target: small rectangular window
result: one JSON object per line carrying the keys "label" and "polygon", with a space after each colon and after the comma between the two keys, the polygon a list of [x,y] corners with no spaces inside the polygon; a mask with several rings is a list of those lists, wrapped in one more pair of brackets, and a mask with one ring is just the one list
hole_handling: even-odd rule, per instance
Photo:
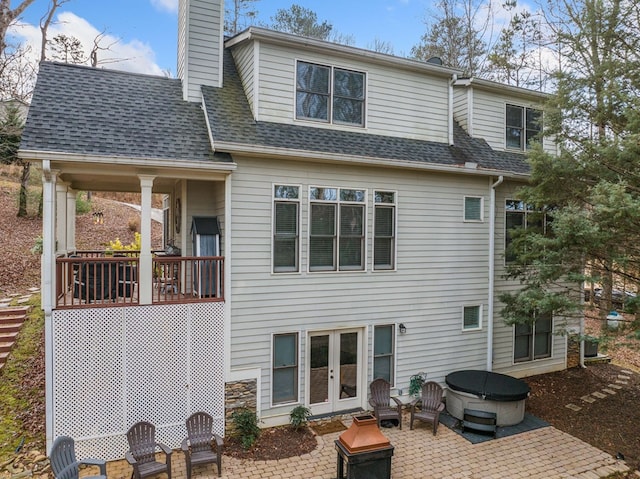
{"label": "small rectangular window", "polygon": [[466,330],[480,329],[481,325],[481,306],[465,306],[463,309],[463,329]]}
{"label": "small rectangular window", "polygon": [[272,375],[272,404],[292,403],[298,401],[298,333],[290,333],[288,334],[278,334],[273,336]]}
{"label": "small rectangular window", "polygon": [[374,263],[374,270],[391,270],[395,268],[395,227],[396,217],[395,192],[386,192],[376,191],[374,194],[374,243],[373,247]]}
{"label": "small rectangular window", "polygon": [[286,185],[274,185],[273,230],[273,245],[272,252],[274,272],[299,272],[299,210],[300,206],[299,187]]}
{"label": "small rectangular window", "polygon": [[483,197],[472,197],[468,196],[464,198],[464,221],[476,221],[478,222],[483,220]]}
{"label": "small rectangular window", "polygon": [[395,325],[374,326],[374,349],[373,353],[374,357],[373,375],[373,379],[382,378],[386,379],[390,384],[394,385],[394,337]]}

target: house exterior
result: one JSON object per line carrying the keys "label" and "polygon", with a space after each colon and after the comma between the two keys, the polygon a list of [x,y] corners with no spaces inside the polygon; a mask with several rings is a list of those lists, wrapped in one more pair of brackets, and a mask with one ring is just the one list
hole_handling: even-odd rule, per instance
{"label": "house exterior", "polygon": [[[222,37],[222,0],[180,0],[179,17],[178,80],[54,63],[42,63],[20,150],[21,158],[42,163],[44,192],[43,306],[46,319],[47,441],[65,433],[74,437],[79,451],[117,458],[127,449],[124,433],[136,420],[156,423],[159,440],[177,448],[184,434],[184,419],[194,411],[205,410],[215,417],[217,433],[224,434],[226,418],[235,407],[255,407],[263,426],[287,423],[290,410],[302,403],[316,416],[368,409],[368,383],[383,376],[393,384],[392,393],[407,403],[410,377],[422,373],[444,385],[446,374],[461,369],[487,369],[519,377],[566,368],[567,337],[553,334],[556,318],[540,318],[532,328],[506,326],[501,319],[499,294],[519,286],[503,279],[509,228],[543,224],[544,218],[518,201],[516,189],[528,180],[527,145],[539,131],[543,94],[476,79],[460,78],[460,72],[442,66],[252,27],[227,40]],[[138,257],[86,259],[75,248],[74,215],[77,190],[141,191],[141,249]],[[177,245],[183,256],[165,257],[151,252],[151,194],[165,194],[165,241]],[[201,255],[195,218],[214,224],[215,248]],[[96,294],[97,281],[130,282],[131,289],[114,288]],[[544,137],[543,147],[553,152],[555,145]],[[93,283],[81,274],[92,270]]]}

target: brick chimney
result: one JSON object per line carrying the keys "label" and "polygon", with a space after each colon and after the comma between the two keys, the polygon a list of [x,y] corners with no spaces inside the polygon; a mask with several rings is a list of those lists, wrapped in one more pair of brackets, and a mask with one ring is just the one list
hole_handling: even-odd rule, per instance
{"label": "brick chimney", "polygon": [[188,101],[201,102],[200,86],[204,85],[222,87],[222,73],[224,14],[224,0],[179,0],[178,29],[178,58],[177,73],[183,84],[183,98]]}

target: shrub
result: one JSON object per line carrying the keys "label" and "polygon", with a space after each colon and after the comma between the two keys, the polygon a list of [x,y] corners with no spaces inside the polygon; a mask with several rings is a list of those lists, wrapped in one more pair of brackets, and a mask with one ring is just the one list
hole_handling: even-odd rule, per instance
{"label": "shrub", "polygon": [[409,386],[409,394],[416,397],[420,394],[422,386],[426,379],[426,373],[421,372],[412,376],[411,375]]}
{"label": "shrub", "polygon": [[236,428],[236,434],[240,439],[243,449],[249,449],[254,444],[260,433],[257,415],[252,411],[248,409],[238,409],[232,413],[231,417],[235,424]]}
{"label": "shrub", "polygon": [[139,251],[141,248],[141,234],[135,231],[134,236],[134,241],[128,245],[123,244],[119,238],[117,238],[113,241],[109,241],[107,245],[106,244],[106,249],[112,251]]}
{"label": "shrub", "polygon": [[293,428],[297,430],[307,425],[308,420],[311,415],[311,411],[306,407],[302,405],[299,405],[292,410],[290,414],[290,423]]}
{"label": "shrub", "polygon": [[128,227],[130,231],[134,232],[138,232],[139,230],[139,219],[134,217],[130,217],[128,221]]}
{"label": "shrub", "polygon": [[92,210],[91,209],[91,201],[86,199],[86,193],[81,194],[77,195],[76,202],[76,213],[78,214],[82,214],[87,213]]}

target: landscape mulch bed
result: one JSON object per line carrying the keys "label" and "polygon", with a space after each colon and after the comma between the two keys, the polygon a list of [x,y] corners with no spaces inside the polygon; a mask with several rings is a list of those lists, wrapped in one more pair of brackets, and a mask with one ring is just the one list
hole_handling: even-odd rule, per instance
{"label": "landscape mulch bed", "polygon": [[289,457],[298,456],[312,452],[317,446],[316,435],[307,427],[295,430],[289,426],[281,426],[262,430],[258,438],[252,447],[248,449],[244,449],[239,439],[235,437],[225,438],[224,454],[232,457],[245,459],[258,460],[270,460],[281,459]]}
{"label": "landscape mulch bed", "polygon": [[[611,364],[590,364],[585,368],[578,367],[558,372],[524,378],[531,387],[531,396],[527,399],[526,408],[527,412],[545,420],[553,426],[598,448],[614,456],[623,456],[627,464],[634,471],[640,464],[640,372],[626,374],[624,368]],[[616,394],[605,393],[605,398],[597,398],[592,394],[603,390],[608,389]],[[574,411],[567,407],[569,403],[580,407],[580,411]],[[588,396],[596,399],[593,403],[586,402],[582,398]],[[620,384],[621,389],[611,388],[610,384]],[[620,375],[627,376],[629,380],[621,380]]]}

